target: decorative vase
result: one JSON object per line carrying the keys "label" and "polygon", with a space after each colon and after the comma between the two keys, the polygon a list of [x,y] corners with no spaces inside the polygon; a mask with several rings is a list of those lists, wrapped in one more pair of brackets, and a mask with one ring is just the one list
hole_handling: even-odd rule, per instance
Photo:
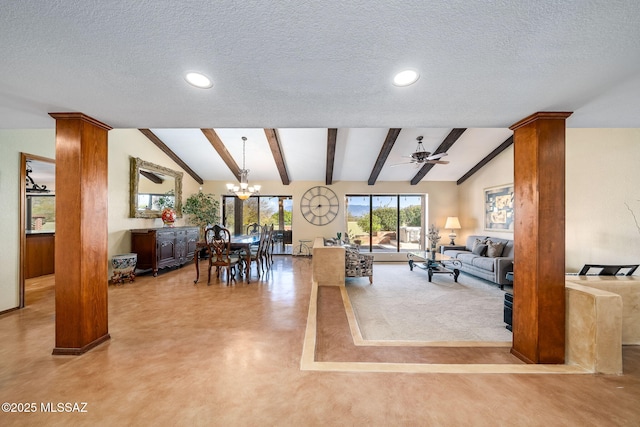
{"label": "decorative vase", "polygon": [[176,213],[173,209],[169,208],[165,208],[162,212],[162,215],[161,215],[164,225],[168,227],[172,227],[175,221],[176,217]]}
{"label": "decorative vase", "polygon": [[124,280],[127,279],[131,282],[133,282],[135,278],[135,269],[137,262],[137,253],[127,253],[129,254],[116,255],[112,257],[112,264],[113,270],[112,283],[124,283]]}

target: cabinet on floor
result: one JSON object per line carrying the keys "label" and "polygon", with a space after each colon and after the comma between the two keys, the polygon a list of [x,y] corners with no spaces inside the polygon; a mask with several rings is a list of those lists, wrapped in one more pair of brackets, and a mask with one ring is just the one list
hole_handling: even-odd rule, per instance
{"label": "cabinet on floor", "polygon": [[157,228],[135,229],[131,230],[131,252],[137,253],[137,269],[152,269],[155,277],[159,269],[173,267],[181,266],[193,259],[196,246],[199,236],[199,231],[198,227],[165,227],[161,228]]}

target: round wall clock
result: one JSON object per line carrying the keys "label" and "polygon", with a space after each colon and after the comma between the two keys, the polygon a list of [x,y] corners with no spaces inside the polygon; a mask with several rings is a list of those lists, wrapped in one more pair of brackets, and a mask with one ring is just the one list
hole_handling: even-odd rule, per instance
{"label": "round wall clock", "polygon": [[300,206],[302,214],[309,223],[320,226],[328,224],[334,220],[338,213],[339,209],[339,200],[335,193],[327,187],[321,186],[316,186],[305,192],[300,202]]}

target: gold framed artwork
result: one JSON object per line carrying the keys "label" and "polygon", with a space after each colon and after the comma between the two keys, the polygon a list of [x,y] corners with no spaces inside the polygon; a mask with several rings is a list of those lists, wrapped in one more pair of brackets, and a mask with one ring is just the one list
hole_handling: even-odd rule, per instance
{"label": "gold framed artwork", "polygon": [[497,231],[513,232],[514,228],[514,184],[508,184],[484,189],[484,207],[485,211],[484,226],[484,230]]}

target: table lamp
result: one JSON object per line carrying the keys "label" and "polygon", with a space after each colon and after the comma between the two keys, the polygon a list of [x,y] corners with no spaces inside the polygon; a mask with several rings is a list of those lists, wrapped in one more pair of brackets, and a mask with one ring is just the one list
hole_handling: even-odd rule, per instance
{"label": "table lamp", "polygon": [[449,235],[450,240],[451,238],[450,245],[455,245],[455,241],[454,240],[457,236],[454,230],[456,229],[460,229],[461,227],[458,217],[447,217],[446,222],[444,228],[449,230],[450,228],[451,232]]}

